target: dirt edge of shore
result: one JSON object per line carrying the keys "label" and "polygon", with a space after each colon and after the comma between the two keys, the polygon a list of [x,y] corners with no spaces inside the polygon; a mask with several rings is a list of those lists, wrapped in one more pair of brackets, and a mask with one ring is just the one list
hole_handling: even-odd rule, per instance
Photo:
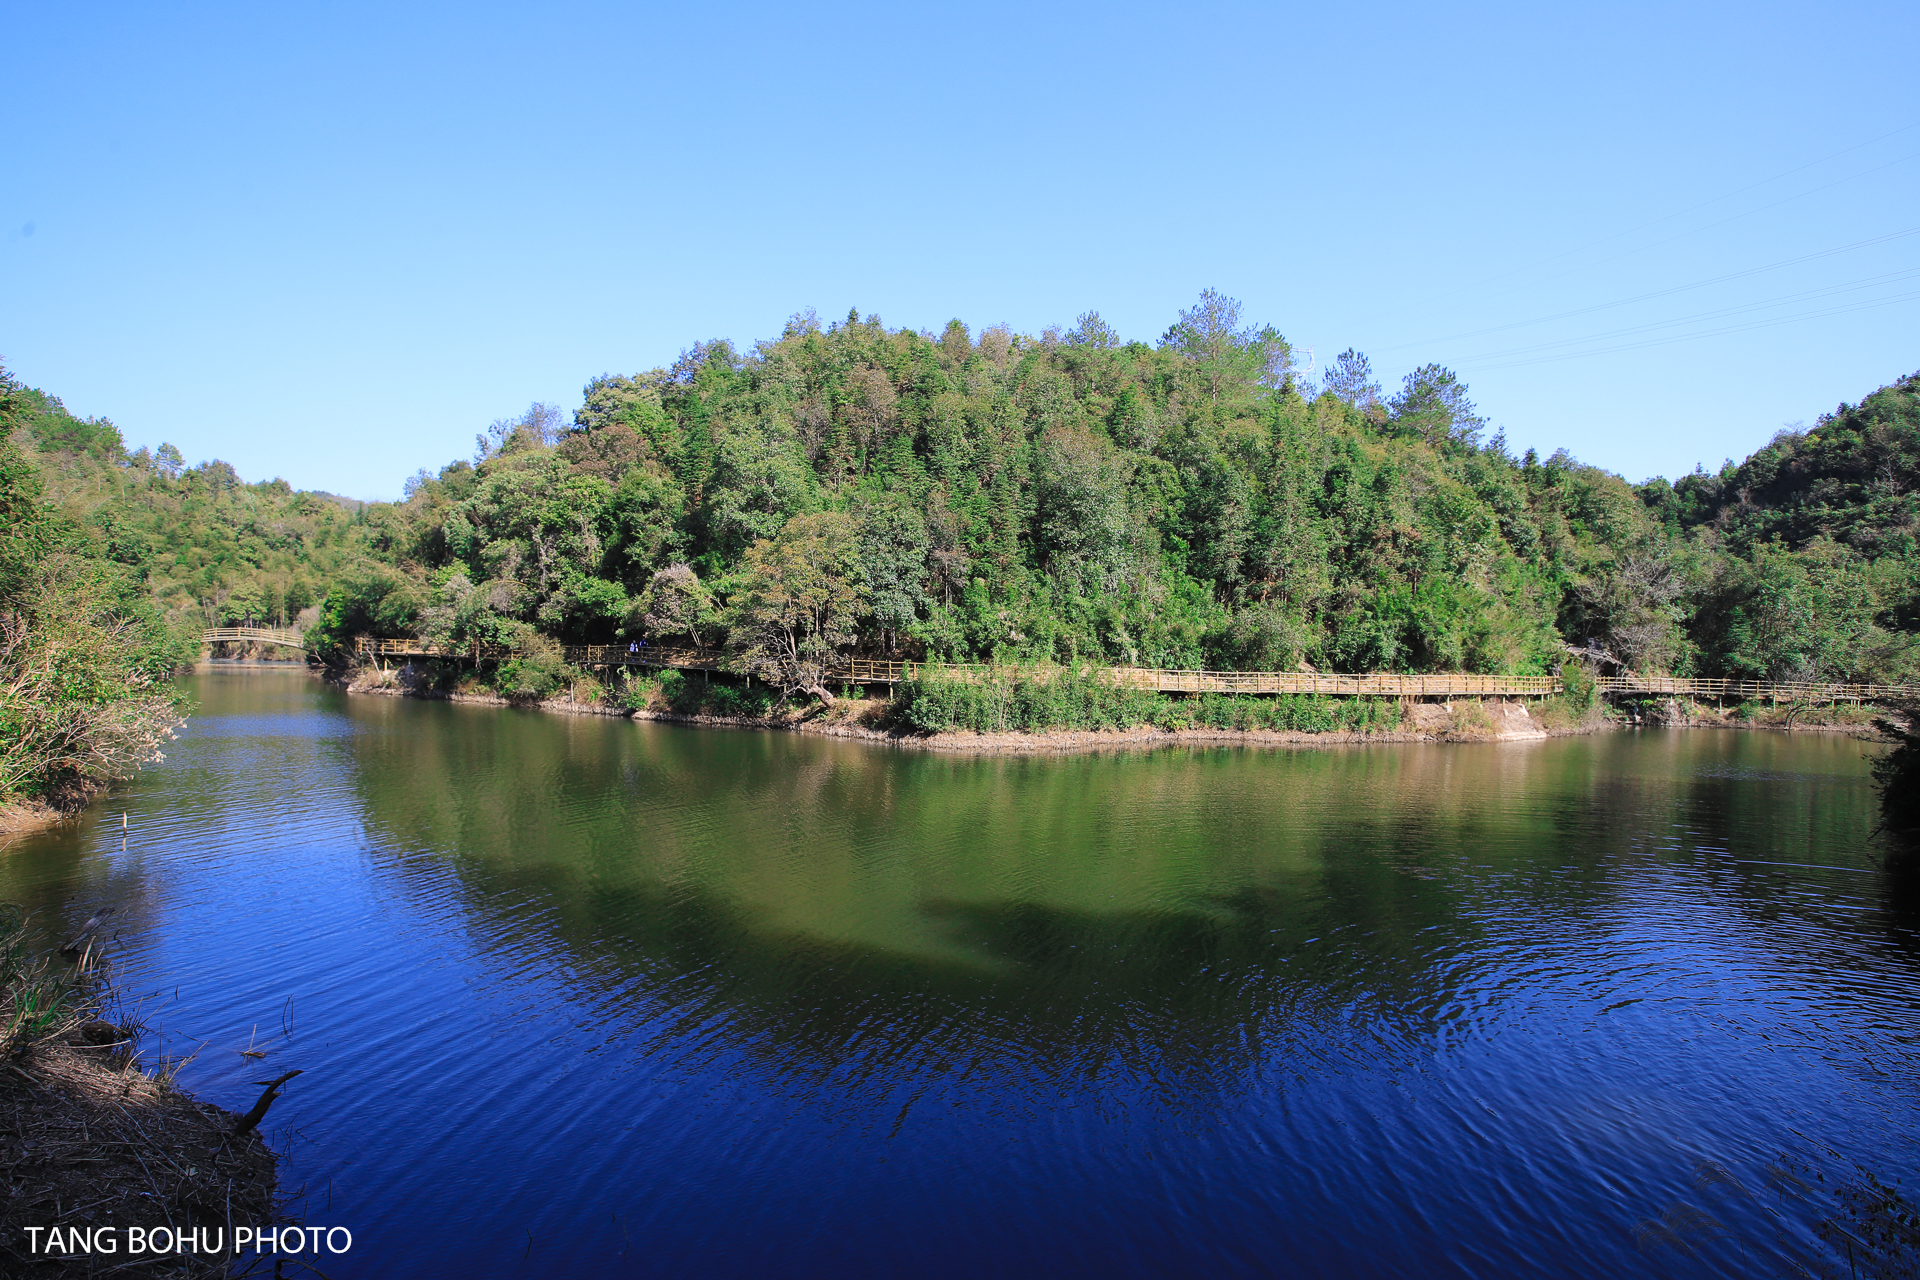
{"label": "dirt edge of shore", "polygon": [[346,692],[548,712],[715,727],[791,732],[943,753],[991,755],[1042,755],[1194,744],[1296,747],[1404,743],[1525,741],[1591,733],[1614,726],[1604,721],[1553,730],[1532,719],[1521,702],[1474,702],[1482,714],[1456,724],[1447,704],[1421,704],[1410,727],[1376,732],[1324,732],[1203,728],[1165,729],[1011,731],[1002,733],[948,732],[928,734],[861,723],[877,710],[879,703],[845,701],[790,717],[759,717],[694,714],[553,700],[533,701],[432,689],[389,678],[367,679],[363,673],[338,672],[325,677]]}

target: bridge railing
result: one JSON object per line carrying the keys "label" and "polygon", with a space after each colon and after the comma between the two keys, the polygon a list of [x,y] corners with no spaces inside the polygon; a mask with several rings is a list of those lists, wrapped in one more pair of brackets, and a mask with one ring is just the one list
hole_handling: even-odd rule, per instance
{"label": "bridge railing", "polygon": [[1920,684],[1851,684],[1832,682],[1768,682],[1720,678],[1696,678],[1630,675],[1597,678],[1597,687],[1603,693],[1725,698],[1766,698],[1797,702],[1868,701],[1894,699],[1920,699]]}
{"label": "bridge railing", "polygon": [[308,648],[300,631],[250,627],[207,628],[203,633],[203,643],[264,643],[304,649]]}
{"label": "bridge railing", "polygon": [[731,657],[725,650],[647,646],[606,645],[567,647],[565,653],[568,661],[577,665],[594,666],[624,665],[650,667],[665,667],[722,671],[732,670]]}
{"label": "bridge railing", "polygon": [[443,657],[503,661],[518,656],[520,652],[516,647],[476,643],[454,646],[444,646],[417,639],[381,639],[360,637],[355,640],[355,652],[364,657]]}
{"label": "bridge railing", "polygon": [[[1484,695],[1541,697],[1557,692],[1561,686],[1555,677],[1501,676],[1466,674],[1418,675],[1384,674],[1353,675],[1289,672],[1248,672],[1111,667],[1088,668],[1090,678],[1118,687],[1167,692],[1279,693],[1391,696]],[[899,661],[848,656],[829,667],[830,680],[874,684],[936,678],[975,682],[985,679],[1051,679],[1067,670],[1056,665],[1000,665]],[[566,649],[567,659],[580,665],[624,665],[716,670],[737,670],[737,661],[723,651],[651,647],[593,646]]]}

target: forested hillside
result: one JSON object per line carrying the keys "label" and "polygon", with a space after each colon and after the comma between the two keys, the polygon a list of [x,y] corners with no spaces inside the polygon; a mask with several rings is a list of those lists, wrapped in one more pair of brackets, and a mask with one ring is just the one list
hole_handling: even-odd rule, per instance
{"label": "forested hillside", "polygon": [[245,484],[230,464],[214,459],[189,468],[172,444],[128,452],[119,430],[109,420],[76,418],[53,395],[19,386],[14,396],[12,439],[33,453],[45,490],[42,502],[73,528],[85,531],[100,559],[121,566],[178,625],[194,627],[230,623],[286,624],[318,602],[332,582],[353,570],[391,561],[393,545],[386,528],[394,509],[295,490],[282,479]]}
{"label": "forested hillside", "polygon": [[[166,680],[198,647],[159,616],[136,571],[108,556],[111,537],[66,518],[49,499],[42,474],[16,438],[49,424],[48,401],[23,389],[0,367],[0,818],[21,801],[73,806],[102,783],[148,762],[179,719],[179,702]],[[73,423],[82,430],[59,437],[58,446],[107,467],[120,466],[119,443],[108,424]]]}
{"label": "forested hillside", "polygon": [[1091,313],[1065,332],[891,330],[869,315],[823,324],[807,313],[746,353],[722,341],[695,344],[672,368],[594,378],[572,416],[545,405],[484,432],[473,456],[415,476],[402,503],[353,509],[279,483],[243,485],[222,462],[184,469],[176,453],[127,455],[109,424],[77,423],[52,404],[28,429],[65,507],[89,513],[116,558],[138,569],[166,608],[211,619],[284,618],[325,594],[315,634],[338,644],[359,633],[419,633],[443,640],[729,644],[749,660],[843,652],[966,660],[1083,660],[1155,666],[1548,673],[1562,665],[1566,642],[1596,645],[1639,670],[1890,681],[1914,675],[1920,460],[1920,375],[1903,379],[1722,471],[1637,486],[1566,455],[1513,457],[1451,372],[1429,364],[1389,390],[1351,350],[1310,381],[1277,331],[1244,323],[1237,304],[1209,291],[1155,342],[1125,341]]}

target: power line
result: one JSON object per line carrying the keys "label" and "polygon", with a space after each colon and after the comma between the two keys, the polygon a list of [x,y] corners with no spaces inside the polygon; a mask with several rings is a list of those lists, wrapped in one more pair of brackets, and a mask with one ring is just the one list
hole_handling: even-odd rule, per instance
{"label": "power line", "polygon": [[1825,286],[1760,301],[1745,303],[1666,320],[1651,322],[1574,338],[1556,340],[1482,353],[1461,360],[1501,359],[1509,356],[1625,336],[1730,316],[1758,312],[1785,305],[1905,280],[1920,274],[1919,267],[1869,277],[1839,285]]}
{"label": "power line", "polygon": [[1592,350],[1540,356],[1479,366],[1479,371],[1490,371],[1632,351],[1670,344],[1757,330],[1810,319],[1817,319],[1856,312],[1920,299],[1920,291],[1772,319],[1692,333],[1651,339]]}
{"label": "power line", "polygon": [[[1836,187],[1850,185],[1859,179],[1920,158],[1920,152],[1915,152],[1875,166],[1853,173],[1762,206],[1729,216],[1716,222],[1705,224],[1589,264],[1588,269],[1608,264],[1730,223]],[[1563,279],[1572,272],[1565,272],[1552,279]]]}
{"label": "power line", "polygon": [[[1919,127],[1920,121],[1913,121],[1906,125],[1725,193],[1654,218],[1610,235],[1576,246],[1500,275],[1478,280],[1436,297],[1436,304],[1483,286],[1530,273],[1553,262],[1602,246],[1662,223],[1781,180]],[[1639,252],[1706,229],[1759,212],[1839,184],[1830,183],[1709,225],[1628,252]],[[1837,181],[1844,182],[1876,172],[1890,165],[1882,165]],[[1891,163],[1896,164],[1913,157],[1904,157]]]}
{"label": "power line", "polygon": [[1460,333],[1416,343],[1405,343],[1373,349],[1377,352],[1393,352],[1419,346],[1428,346],[1530,326],[1613,308],[1784,268],[1920,233],[1920,226],[1842,246],[1738,271],[1687,284],[1526,320]]}

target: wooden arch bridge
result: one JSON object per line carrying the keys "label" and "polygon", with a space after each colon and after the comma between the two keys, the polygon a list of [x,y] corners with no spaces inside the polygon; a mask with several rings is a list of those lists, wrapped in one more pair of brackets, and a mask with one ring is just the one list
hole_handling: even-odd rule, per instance
{"label": "wooden arch bridge", "polygon": [[219,643],[248,644],[263,644],[300,649],[307,652],[313,652],[300,631],[250,627],[207,628],[203,633],[202,642],[209,645]]}
{"label": "wooden arch bridge", "polygon": [[[1107,667],[1092,669],[1096,677],[1121,688],[1180,693],[1279,694],[1413,698],[1472,696],[1540,698],[1564,692],[1564,682],[1557,676],[1502,676],[1465,673],[1417,674],[1381,673],[1349,674],[1302,672]],[[1852,684],[1828,682],[1771,682],[1626,674],[1595,677],[1600,694],[1617,697],[1680,697],[1720,700],[1733,698],[1791,703],[1920,701],[1920,684]],[[1061,667],[904,662],[847,656],[828,671],[829,682],[856,685],[891,685],[910,680],[937,678],[977,681],[991,678],[1050,677]],[[565,647],[565,660],[575,666],[601,668],[632,667],[742,674],[735,658],[726,651],[634,645]],[[362,658],[377,662],[420,657],[472,661],[504,661],[519,655],[514,647],[476,644],[446,647],[415,639],[360,638],[354,648]]]}

